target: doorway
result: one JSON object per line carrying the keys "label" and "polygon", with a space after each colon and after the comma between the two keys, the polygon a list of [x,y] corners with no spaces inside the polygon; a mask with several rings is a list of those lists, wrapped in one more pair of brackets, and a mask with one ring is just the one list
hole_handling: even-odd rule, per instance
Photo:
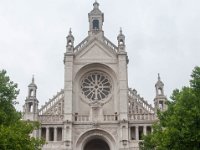
{"label": "doorway", "polygon": [[92,140],[91,140],[87,143],[86,144],[84,147],[84,150],[110,150],[109,146],[108,145],[104,140],[98,139],[94,139]]}

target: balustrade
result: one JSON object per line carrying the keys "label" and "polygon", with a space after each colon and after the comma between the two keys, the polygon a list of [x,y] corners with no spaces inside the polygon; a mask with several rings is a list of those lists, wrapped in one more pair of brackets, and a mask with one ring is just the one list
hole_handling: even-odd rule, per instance
{"label": "balustrade", "polygon": [[114,52],[118,52],[118,49],[111,41],[104,37],[104,43],[114,51]]}
{"label": "balustrade", "polygon": [[[89,115],[76,115],[75,113],[74,117],[74,121],[77,122],[87,122],[91,121]],[[103,117],[103,121],[109,122],[110,121],[117,121],[118,119],[118,115],[104,115]]]}
{"label": "balustrade", "polygon": [[156,120],[157,119],[155,114],[130,114],[129,116],[129,120]]}
{"label": "balustrade", "polygon": [[88,37],[86,38],[79,44],[74,48],[74,53],[78,52],[78,51],[88,43]]}

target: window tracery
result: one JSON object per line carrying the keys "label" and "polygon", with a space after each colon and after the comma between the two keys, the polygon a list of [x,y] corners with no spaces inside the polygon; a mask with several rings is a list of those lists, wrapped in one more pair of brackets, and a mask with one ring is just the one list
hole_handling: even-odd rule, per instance
{"label": "window tracery", "polygon": [[91,72],[85,75],[81,81],[81,90],[83,95],[88,99],[93,101],[98,100],[103,100],[107,98],[111,93],[112,85],[110,78],[107,74],[99,71],[94,71],[96,72]]}

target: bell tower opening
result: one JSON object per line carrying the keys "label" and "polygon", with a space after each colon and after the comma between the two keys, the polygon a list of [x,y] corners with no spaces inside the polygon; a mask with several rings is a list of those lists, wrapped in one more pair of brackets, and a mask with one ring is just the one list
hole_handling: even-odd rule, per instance
{"label": "bell tower opening", "polygon": [[93,20],[93,29],[95,30],[99,30],[99,20]]}
{"label": "bell tower opening", "polygon": [[87,144],[86,142],[86,145],[85,145],[83,150],[110,150],[110,149],[108,145],[104,140],[98,139],[94,139],[90,140]]}
{"label": "bell tower opening", "polygon": [[99,8],[99,4],[96,0],[95,3],[93,5],[93,10],[88,14],[89,24],[89,35],[95,35],[100,33],[104,33],[103,32],[102,28],[104,20],[104,15]]}

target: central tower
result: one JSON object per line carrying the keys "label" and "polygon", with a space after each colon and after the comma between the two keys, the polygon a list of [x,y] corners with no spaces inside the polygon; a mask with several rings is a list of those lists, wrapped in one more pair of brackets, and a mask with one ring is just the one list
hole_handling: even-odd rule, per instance
{"label": "central tower", "polygon": [[[64,103],[64,118],[66,133],[66,140],[69,144],[69,148],[79,149],[79,147],[89,147],[93,145],[92,141],[100,141],[109,147],[110,150],[116,150],[116,146],[123,147],[122,141],[128,141],[128,90],[127,67],[127,54],[125,50],[125,38],[121,29],[117,38],[118,42],[118,47],[104,36],[103,28],[104,14],[100,11],[98,2],[93,3],[93,10],[88,14],[89,24],[89,30],[88,35],[81,43],[74,47],[74,38],[71,31],[71,29],[67,38],[67,48],[64,56],[65,74]],[[85,134],[91,138],[88,144],[85,140],[85,146],[83,141],[82,145],[71,141],[81,140],[83,134]],[[117,134],[117,137],[112,137],[111,134]],[[94,133],[99,134],[98,136],[94,136]],[[112,124],[108,123],[112,120]],[[105,134],[105,138],[102,134]]]}
{"label": "central tower", "polygon": [[93,5],[93,10],[88,14],[89,24],[89,35],[100,33],[103,33],[102,26],[103,26],[104,18],[104,14],[100,11],[99,7],[99,3],[97,2],[96,1]]}

